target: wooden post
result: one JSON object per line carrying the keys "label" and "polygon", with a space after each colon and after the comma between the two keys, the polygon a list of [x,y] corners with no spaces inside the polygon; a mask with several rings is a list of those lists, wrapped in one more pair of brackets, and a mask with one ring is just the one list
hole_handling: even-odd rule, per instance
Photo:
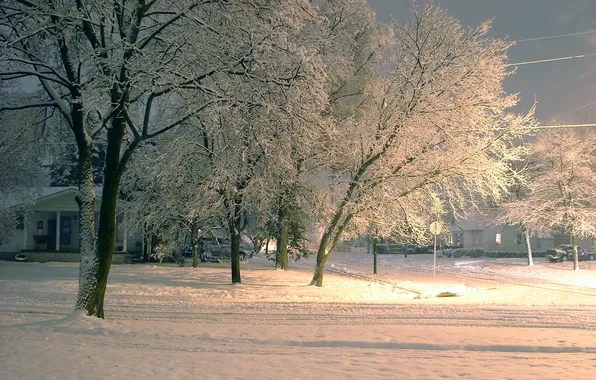
{"label": "wooden post", "polygon": [[60,251],[60,242],[61,222],[61,213],[62,212],[58,211],[56,213],[56,238],[55,251]]}

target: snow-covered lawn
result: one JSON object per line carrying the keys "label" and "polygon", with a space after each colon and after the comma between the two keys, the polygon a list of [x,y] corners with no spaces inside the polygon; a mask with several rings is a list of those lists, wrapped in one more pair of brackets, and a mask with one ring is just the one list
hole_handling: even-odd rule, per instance
{"label": "snow-covered lawn", "polygon": [[[596,372],[596,262],[580,262],[581,271],[573,272],[571,263],[551,264],[537,257],[535,268],[525,267],[523,259],[439,259],[434,282],[431,255],[379,255],[379,275],[372,276],[372,254],[334,252],[328,261],[324,288],[309,287],[314,259],[293,263],[290,272],[273,271],[273,265],[258,256],[242,263],[242,284],[231,285],[229,264],[203,264],[197,269],[167,265],[113,265],[106,300],[106,321],[71,313],[78,284],[78,265],[69,263],[24,263],[0,262],[0,378],[7,379],[344,379],[348,378],[419,379],[468,378],[473,379],[593,379]],[[456,293],[457,297],[437,298],[433,295],[447,291]]]}

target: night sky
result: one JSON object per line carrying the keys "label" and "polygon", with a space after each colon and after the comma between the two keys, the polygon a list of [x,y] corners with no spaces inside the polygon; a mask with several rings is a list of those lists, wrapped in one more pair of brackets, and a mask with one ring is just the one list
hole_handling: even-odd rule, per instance
{"label": "night sky", "polygon": [[[434,2],[467,27],[474,27],[489,19],[494,19],[488,35],[496,37],[505,37],[509,40],[518,40],[589,31],[596,31],[596,0],[442,0]],[[578,123],[596,123],[596,103],[575,111],[575,109],[596,101],[596,56],[555,62],[541,63],[519,66],[516,73],[508,78],[505,83],[506,91],[520,94],[520,101],[518,111],[529,109],[536,97],[538,120],[543,124]],[[596,32],[580,35],[519,42],[509,50],[510,63],[596,53]],[[367,0],[370,7],[375,11],[380,22],[389,22],[392,17],[399,22],[406,21],[412,4],[412,0]]]}

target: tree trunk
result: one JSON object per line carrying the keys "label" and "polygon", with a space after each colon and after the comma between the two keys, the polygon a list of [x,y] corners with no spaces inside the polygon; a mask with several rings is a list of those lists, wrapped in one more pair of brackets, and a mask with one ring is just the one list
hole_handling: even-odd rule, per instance
{"label": "tree trunk", "polygon": [[97,240],[97,254],[99,262],[99,266],[97,276],[97,287],[95,291],[93,302],[87,310],[88,315],[94,315],[99,318],[104,318],[104,301],[107,284],[107,280],[111,266],[112,259],[115,243],[116,217],[116,205],[118,193],[118,182],[110,182],[107,178],[104,182],[104,186],[102,194],[102,201],[100,211],[100,217]]}
{"label": "tree trunk", "polygon": [[328,258],[328,254],[325,254],[326,244],[321,243],[318,250],[317,257],[317,262],[313,276],[310,284],[318,287],[322,287],[323,283],[323,278],[324,274],[325,264]]}
{"label": "tree trunk", "polygon": [[230,232],[231,244],[231,260],[232,284],[241,283],[240,268],[240,234],[236,228],[232,228]]}
{"label": "tree trunk", "polygon": [[573,267],[574,271],[580,270],[579,269],[579,263],[577,246],[575,233],[573,231],[571,235],[571,240],[573,252]]}
{"label": "tree trunk", "polygon": [[376,274],[377,274],[377,243],[378,241],[376,237],[374,237],[373,240],[373,253],[374,265],[374,269],[373,273]]}
{"label": "tree trunk", "polygon": [[288,270],[288,243],[289,225],[284,208],[281,205],[279,212],[279,223],[280,227],[278,236],[277,240],[276,263],[276,269]]}
{"label": "tree trunk", "polygon": [[[341,208],[336,213],[331,223],[321,238],[321,240],[317,254],[317,264],[310,285],[314,285],[318,287],[322,287],[324,270],[325,264],[331,251],[334,250],[342,235],[345,229],[353,217],[353,214],[348,214],[340,225],[340,220],[344,212]],[[331,242],[331,246],[328,247],[329,241],[332,233],[335,233]]]}
{"label": "tree trunk", "polygon": [[241,231],[244,229],[242,213],[242,194],[236,194],[233,199],[233,203],[229,209],[228,222],[231,244],[231,260],[232,282],[233,284],[237,283],[241,283],[240,266],[240,251]]}
{"label": "tree trunk", "polygon": [[113,252],[115,243],[116,221],[116,206],[121,176],[126,162],[121,161],[121,148],[126,126],[123,116],[119,114],[113,118],[111,128],[108,129],[106,153],[104,171],[104,179],[100,211],[98,233],[96,239],[94,268],[80,268],[80,275],[84,283],[79,286],[80,292],[77,303],[77,309],[85,309],[88,315],[93,315],[99,318],[104,318],[104,300],[108,277],[111,266]]}
{"label": "tree trunk", "polygon": [[149,256],[147,250],[147,241],[146,224],[143,225],[142,244],[142,252],[143,260],[146,264],[147,263],[149,262]]}
{"label": "tree trunk", "polygon": [[197,240],[194,236],[194,231],[192,234],[191,240],[193,255],[193,262],[192,264],[193,268],[197,268],[198,264],[198,245]]}
{"label": "tree trunk", "polygon": [[527,250],[528,260],[528,266],[534,266],[533,262],[532,251],[531,247],[530,236],[529,232],[527,228],[524,228],[525,237]]}
{"label": "tree trunk", "polygon": [[79,207],[79,244],[80,254],[79,285],[77,298],[75,309],[80,310],[90,310],[94,293],[99,265],[98,259],[95,253],[95,216],[94,212],[95,196],[93,188],[92,159],[92,146],[87,144],[79,145],[78,151],[79,155],[78,164],[79,193],[76,199]]}

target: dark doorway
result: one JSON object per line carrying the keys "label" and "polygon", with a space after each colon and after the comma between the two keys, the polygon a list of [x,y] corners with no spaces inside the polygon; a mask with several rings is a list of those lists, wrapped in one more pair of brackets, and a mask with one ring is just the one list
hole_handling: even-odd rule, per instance
{"label": "dark doorway", "polygon": [[48,219],[47,224],[47,234],[49,237],[47,245],[47,249],[50,250],[55,250],[56,246],[56,219]]}

